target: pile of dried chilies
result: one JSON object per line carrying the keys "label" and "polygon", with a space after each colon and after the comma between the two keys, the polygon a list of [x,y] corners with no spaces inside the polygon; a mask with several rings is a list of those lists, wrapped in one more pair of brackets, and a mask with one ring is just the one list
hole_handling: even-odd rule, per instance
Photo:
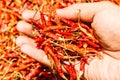
{"label": "pile of dried chilies", "polygon": [[[80,69],[81,73],[84,69],[84,64],[87,63],[86,61],[89,56],[99,56],[100,47],[98,41],[94,38],[93,31],[89,26],[83,23],[78,20],[78,22],[74,22],[63,18],[61,19],[56,15],[54,10],[58,8],[63,8],[68,6],[69,5],[79,2],[94,2],[94,0],[0,0],[0,80],[52,80],[64,80],[62,79],[71,80],[79,80],[81,75],[75,70],[75,65],[76,65],[75,61],[79,61],[81,65]],[[41,22],[34,20],[34,18],[29,20],[33,23],[35,32],[39,33],[39,35],[36,34],[34,38],[37,44],[37,48],[43,49],[48,56],[48,59],[49,57],[51,63],[51,67],[49,68],[41,64],[35,60],[26,55],[21,52],[19,48],[15,43],[16,38],[21,35],[25,35],[17,31],[16,26],[17,22],[22,19],[21,15],[22,13],[25,9],[29,9],[39,11],[41,16]],[[114,2],[118,4],[120,3],[116,1],[115,1]]]}

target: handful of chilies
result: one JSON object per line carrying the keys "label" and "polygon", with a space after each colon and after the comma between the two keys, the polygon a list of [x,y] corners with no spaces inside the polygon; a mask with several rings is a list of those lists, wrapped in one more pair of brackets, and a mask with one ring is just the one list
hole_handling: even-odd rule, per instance
{"label": "handful of chilies", "polygon": [[[81,77],[82,73],[83,73],[85,64],[88,64],[87,59],[92,56],[96,56],[101,57],[100,52],[101,48],[99,45],[99,43],[95,38],[93,34],[93,30],[89,25],[89,24],[84,23],[79,20],[75,22],[75,21],[68,20],[63,18],[59,18],[54,11],[58,8],[63,8],[75,3],[83,3],[101,1],[99,0],[0,0],[0,30],[0,80],[50,80],[64,80],[62,79],[69,80],[78,80],[83,77]],[[30,23],[33,23],[35,35],[34,38],[37,44],[37,48],[44,50],[44,51],[48,57],[51,63],[51,67],[49,68],[44,65],[41,64],[37,61],[24,54],[20,51],[20,49],[15,43],[16,38],[21,35],[25,35],[17,31],[16,26],[17,22],[22,19],[21,14],[22,16],[22,12],[26,9],[35,10],[40,13],[41,18],[38,20],[34,20],[34,16],[31,20],[30,18]],[[79,70],[76,70],[75,65],[80,64]],[[119,5],[119,1],[115,0],[109,0],[114,2]],[[78,72],[80,71],[81,73]]]}
{"label": "handful of chilies", "polygon": [[[87,59],[91,56],[96,56],[101,57],[101,56],[100,52],[101,48],[99,44],[98,40],[96,40],[93,34],[93,29],[89,26],[78,20],[77,22],[72,21],[64,18],[59,18],[55,13],[55,9],[59,8],[59,3],[57,3],[51,6],[51,4],[47,3],[49,4],[43,5],[39,8],[42,10],[38,10],[40,14],[41,18],[39,20],[35,20],[34,17],[30,19],[30,22],[33,24],[35,33],[36,33],[34,39],[35,40],[37,44],[37,48],[44,50],[44,51],[48,57],[51,63],[51,69],[52,73],[66,80],[73,80],[80,79],[81,76],[79,75],[75,68],[75,61],[78,60],[81,66],[79,68],[82,73],[83,73],[85,64],[87,64]],[[60,8],[65,6],[63,6],[61,4]],[[65,73],[66,71],[67,73],[67,74]]]}

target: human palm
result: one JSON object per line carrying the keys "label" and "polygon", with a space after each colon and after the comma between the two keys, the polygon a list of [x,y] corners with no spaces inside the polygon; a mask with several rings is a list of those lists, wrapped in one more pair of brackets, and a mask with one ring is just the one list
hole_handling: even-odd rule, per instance
{"label": "human palm", "polygon": [[[62,17],[73,20],[77,20],[78,16],[78,9],[80,9],[81,10],[80,15],[80,19],[85,22],[90,22],[92,27],[94,30],[95,37],[99,40],[101,45],[103,49],[102,48],[103,55],[103,59],[101,60],[96,57],[89,63],[89,65],[86,64],[85,68],[85,72],[84,76],[89,80],[116,80],[120,79],[118,74],[120,73],[119,69],[120,71],[120,60],[119,62],[120,56],[120,38],[119,40],[120,34],[119,30],[120,24],[119,22],[120,18],[120,8],[116,5],[112,3],[107,1],[102,1],[104,2],[90,3],[75,4],[66,8],[62,9],[60,9],[56,11],[59,16]],[[50,63],[45,54],[42,50],[39,50],[35,47],[36,45],[32,39],[24,36],[20,36],[16,41],[17,45],[21,47],[21,50],[26,54],[30,56],[44,64],[48,66],[50,65]],[[24,33],[30,36],[32,36],[32,25],[24,21],[20,21],[17,26],[17,28],[19,31]],[[34,15],[34,11],[30,11],[28,10],[22,13],[24,14],[22,15],[25,20],[29,20],[28,19],[33,17]],[[35,20],[36,19],[40,18],[39,13],[38,15],[36,14]],[[26,30],[27,28],[27,32]],[[32,51],[29,51],[30,50]],[[32,54],[33,53],[35,54]]]}

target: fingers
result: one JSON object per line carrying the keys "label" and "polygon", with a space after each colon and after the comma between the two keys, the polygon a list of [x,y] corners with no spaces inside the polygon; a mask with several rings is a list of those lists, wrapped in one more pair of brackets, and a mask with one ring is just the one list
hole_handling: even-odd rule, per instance
{"label": "fingers", "polygon": [[63,17],[69,19],[76,20],[80,17],[81,20],[87,22],[92,22],[93,20],[93,18],[96,14],[97,13],[102,10],[107,9],[113,8],[117,6],[112,3],[108,1],[102,1],[102,2],[88,3],[80,3],[72,5],[66,8],[56,10],[57,14],[61,17]]}
{"label": "fingers", "polygon": [[24,21],[19,21],[17,25],[18,26],[16,26],[18,31],[28,35],[32,36],[32,25]]}
{"label": "fingers", "polygon": [[29,10],[25,10],[22,14],[22,16],[25,21],[19,21],[17,25],[17,29],[18,31],[28,35],[31,36],[32,36],[32,24],[26,22],[27,20],[28,22],[30,18],[34,18],[35,20],[39,20],[40,18],[40,13],[37,11]]}
{"label": "fingers", "polygon": [[59,16],[62,17],[69,19],[76,20],[78,19],[78,17],[82,20],[84,21],[91,22],[93,18],[93,17],[95,14],[97,10],[96,8],[97,4],[98,3],[78,3],[80,4],[75,4],[63,9],[59,9],[56,11]]}
{"label": "fingers", "polygon": [[[57,14],[61,17],[67,18],[68,19],[77,20],[79,18],[83,21],[87,22],[91,22],[93,21],[93,17],[100,11],[108,8],[109,9],[116,7],[117,6],[112,3],[108,1],[101,1],[103,2],[89,3],[80,3],[72,5],[63,9],[60,9],[56,10]],[[32,25],[29,24],[23,21],[20,21],[17,26],[17,28],[19,31],[30,35],[32,31]],[[40,19],[40,15],[39,12],[30,10],[25,10],[22,15],[23,19],[27,20],[28,22],[30,18],[35,18],[33,19],[38,20]]]}
{"label": "fingers", "polygon": [[34,47],[36,47],[36,44],[34,40],[28,37],[24,36],[19,36],[16,40],[16,44],[20,47],[25,44],[28,44]]}
{"label": "fingers", "polygon": [[[21,51],[31,57],[43,64],[49,67],[50,65],[49,58],[48,60],[46,53],[45,55],[44,51],[36,48],[36,44],[34,40],[28,37],[24,36],[19,36],[16,40],[16,44],[20,47]],[[29,21],[30,18],[34,18],[36,20],[40,19],[40,16],[38,12],[36,14],[36,11],[26,10],[25,10],[22,15],[23,19],[26,20],[26,21],[19,21],[17,25],[17,29],[18,31],[28,35],[31,36],[32,36],[32,25],[31,24],[26,22],[27,21]]]}
{"label": "fingers", "polygon": [[29,21],[30,18],[34,18],[35,20],[39,20],[40,19],[40,15],[38,11],[29,10],[25,10],[22,14],[23,19]]}
{"label": "fingers", "polygon": [[94,15],[96,11],[96,9],[94,9],[94,6],[96,6],[96,3],[95,5],[90,3],[83,3],[85,4],[79,3],[81,4],[75,4],[65,8],[56,10],[57,14],[61,17],[63,17],[68,19],[77,20],[78,18],[78,17],[82,20],[84,21],[91,22]]}
{"label": "fingers", "polygon": [[31,57],[43,64],[49,67],[50,65],[49,58],[48,60],[46,53],[45,55],[44,51],[36,48],[36,44],[33,39],[29,38],[25,36],[19,36],[16,40],[16,44],[20,47],[21,51]]}
{"label": "fingers", "polygon": [[41,63],[47,66],[51,66],[50,65],[49,59],[48,59],[46,54],[45,54],[43,50],[37,49],[37,48],[32,46],[29,44],[25,44],[21,46],[21,51],[31,57],[35,59]]}

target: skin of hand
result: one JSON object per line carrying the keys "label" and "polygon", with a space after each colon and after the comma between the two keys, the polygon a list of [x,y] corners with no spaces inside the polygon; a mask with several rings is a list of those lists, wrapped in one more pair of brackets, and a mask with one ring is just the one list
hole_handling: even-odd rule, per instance
{"label": "skin of hand", "polygon": [[[120,36],[120,14],[120,7],[108,1],[101,1],[103,2],[87,3],[82,3],[74,4],[70,6],[63,9],[60,9],[56,10],[57,14],[61,17],[62,17],[73,20],[77,20],[78,18],[78,13],[80,13],[80,16],[81,21],[88,22],[90,22],[92,27],[94,30],[95,37],[99,40],[102,47],[103,57],[101,60],[96,57],[90,61],[89,65],[87,64],[86,63],[85,68],[84,75],[87,80],[120,80],[119,73],[120,75],[120,39],[118,39]],[[21,36],[17,38],[16,43],[21,49],[21,51],[35,59],[48,66],[50,65],[50,63],[47,57],[43,51],[42,50],[38,50],[35,46],[37,45],[34,42],[34,40],[25,36]],[[22,21],[18,22],[17,27],[18,30],[30,36],[32,36],[32,25],[26,22],[28,19],[33,17],[35,12],[33,11],[27,10],[23,12],[22,17],[23,17],[25,21]],[[35,17],[36,20],[40,18],[39,13],[37,13]],[[80,9],[80,12],[79,11]]]}

